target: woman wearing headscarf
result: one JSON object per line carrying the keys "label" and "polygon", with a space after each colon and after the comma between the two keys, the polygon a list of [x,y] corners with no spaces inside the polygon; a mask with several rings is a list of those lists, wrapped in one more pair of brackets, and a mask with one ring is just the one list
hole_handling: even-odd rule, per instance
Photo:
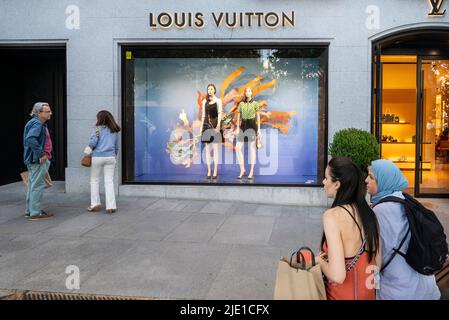
{"label": "woman wearing headscarf", "polygon": [[[385,202],[379,203],[380,200],[388,196],[392,196],[404,199],[402,192],[408,186],[408,182],[398,167],[392,162],[388,160],[376,160],[371,163],[368,176],[365,181],[367,185],[367,190],[370,195],[373,206],[373,210],[376,214],[380,229],[381,242],[382,262],[385,267],[380,273],[380,287],[377,291],[377,300],[436,300],[440,298],[440,293],[436,284],[435,275],[427,276],[419,273],[409,266],[403,257],[397,254],[393,257],[394,249],[398,248],[401,241],[406,236],[409,226],[405,210],[402,204],[394,202]],[[408,235],[401,249],[402,252],[406,252],[410,239],[410,235]]]}

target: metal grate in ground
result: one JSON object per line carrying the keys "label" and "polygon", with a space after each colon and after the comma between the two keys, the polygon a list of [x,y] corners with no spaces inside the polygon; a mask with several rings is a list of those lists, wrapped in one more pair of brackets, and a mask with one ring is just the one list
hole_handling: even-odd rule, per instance
{"label": "metal grate in ground", "polygon": [[91,294],[73,293],[52,292],[38,291],[33,291],[27,290],[23,291],[19,290],[11,290],[11,294],[0,297],[0,300],[4,299],[5,300],[155,300],[147,297],[132,297],[128,296],[106,295]]}

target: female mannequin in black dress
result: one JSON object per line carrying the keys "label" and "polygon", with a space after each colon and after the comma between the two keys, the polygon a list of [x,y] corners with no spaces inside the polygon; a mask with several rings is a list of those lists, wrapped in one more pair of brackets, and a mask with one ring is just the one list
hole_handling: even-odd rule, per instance
{"label": "female mannequin in black dress", "polygon": [[[220,133],[222,114],[222,101],[216,97],[216,88],[214,84],[208,84],[207,89],[207,96],[202,103],[202,121],[201,125],[202,131],[202,142],[204,142],[206,146],[206,161],[208,169],[207,174],[207,179],[216,179],[218,174],[219,148],[220,145],[223,141],[223,137]],[[214,163],[214,172],[212,177],[211,175],[211,144],[212,144]]]}

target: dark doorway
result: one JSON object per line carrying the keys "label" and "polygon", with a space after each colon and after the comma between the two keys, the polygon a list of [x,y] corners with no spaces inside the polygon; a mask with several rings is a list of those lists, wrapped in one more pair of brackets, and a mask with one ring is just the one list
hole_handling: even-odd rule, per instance
{"label": "dark doorway", "polygon": [[3,138],[2,159],[2,165],[0,169],[0,185],[20,181],[20,172],[26,169],[23,164],[23,127],[30,118],[30,112],[35,102],[49,102],[54,115],[48,124],[53,143],[53,158],[50,173],[53,180],[65,180],[66,154],[66,48],[60,47],[0,47],[0,93],[3,109],[2,124],[0,128],[0,133]]}

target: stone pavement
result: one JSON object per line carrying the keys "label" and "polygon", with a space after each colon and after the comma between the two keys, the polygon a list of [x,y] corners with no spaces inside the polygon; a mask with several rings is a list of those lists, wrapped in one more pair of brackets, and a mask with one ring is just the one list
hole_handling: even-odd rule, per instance
{"label": "stone pavement", "polygon": [[[46,191],[44,199],[45,209],[55,214],[54,218],[41,221],[28,221],[24,216],[24,189],[21,183],[0,187],[0,289],[12,289],[121,295],[151,297],[165,299],[272,299],[277,262],[280,257],[288,255],[300,246],[310,246],[314,251],[318,248],[322,230],[321,215],[325,208],[313,207],[262,205],[247,203],[149,198],[121,197],[117,198],[119,211],[112,215],[85,212],[90,200],[88,194],[65,194],[63,184],[59,184]],[[427,200],[422,200],[433,204],[447,232],[449,228],[449,200]],[[70,265],[78,266],[80,271],[80,290],[66,290],[66,268]]]}

